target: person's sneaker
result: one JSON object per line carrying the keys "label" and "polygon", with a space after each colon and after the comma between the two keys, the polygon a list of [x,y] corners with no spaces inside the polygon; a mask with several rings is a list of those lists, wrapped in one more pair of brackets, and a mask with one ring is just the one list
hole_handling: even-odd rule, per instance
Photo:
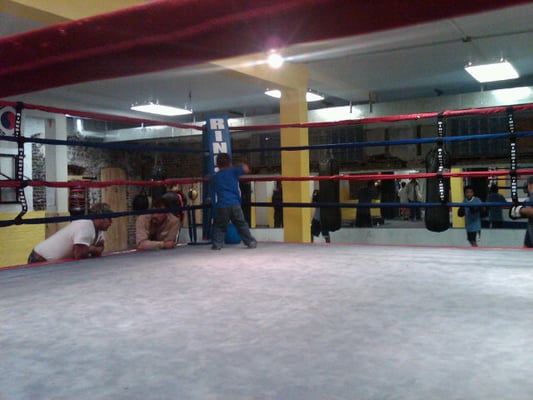
{"label": "person's sneaker", "polygon": [[251,249],[255,249],[257,247],[257,243],[258,242],[255,241],[251,242],[249,245],[248,243],[248,248]]}
{"label": "person's sneaker", "polygon": [[221,248],[215,245],[212,245],[211,248],[211,250],[221,250]]}

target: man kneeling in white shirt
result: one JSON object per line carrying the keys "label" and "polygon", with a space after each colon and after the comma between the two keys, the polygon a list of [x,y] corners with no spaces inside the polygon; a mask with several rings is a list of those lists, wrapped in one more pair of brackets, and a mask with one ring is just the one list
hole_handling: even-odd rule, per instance
{"label": "man kneeling in white shirt", "polygon": [[[32,263],[64,259],[79,259],[91,257],[97,257],[101,255],[104,249],[104,232],[108,230],[112,223],[111,217],[103,217],[94,219],[81,219],[73,221],[43,241],[39,242],[34,248],[28,258],[28,264]],[[109,213],[113,212],[107,203],[96,203],[89,211],[91,215]]]}

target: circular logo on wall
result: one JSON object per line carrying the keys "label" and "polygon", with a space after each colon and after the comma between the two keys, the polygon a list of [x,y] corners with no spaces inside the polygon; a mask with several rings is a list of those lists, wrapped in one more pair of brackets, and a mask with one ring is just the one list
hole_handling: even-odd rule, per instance
{"label": "circular logo on wall", "polygon": [[15,124],[16,120],[16,116],[14,108],[10,107],[0,107],[0,135],[12,135],[14,132]]}

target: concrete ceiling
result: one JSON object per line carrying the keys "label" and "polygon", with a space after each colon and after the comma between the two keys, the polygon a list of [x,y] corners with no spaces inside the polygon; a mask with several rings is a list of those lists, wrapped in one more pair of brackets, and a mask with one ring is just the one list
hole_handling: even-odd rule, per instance
{"label": "concrete ceiling", "polygon": [[[474,92],[502,87],[533,86],[533,2],[526,2],[515,6],[483,12],[336,39],[294,44],[283,49],[283,54],[290,62],[305,64],[309,72],[309,88],[325,95],[325,101],[310,104],[310,109],[339,105],[360,104],[370,101],[383,102],[433,97],[442,95]],[[188,65],[152,73],[74,84],[11,96],[5,99],[45,105],[127,116],[139,118],[147,115],[128,111],[131,103],[153,99],[165,104],[192,107],[195,120],[200,121],[206,113],[223,112],[233,116],[242,115],[251,116],[278,113],[278,101],[263,95],[268,83],[259,80],[241,79],[210,63]],[[480,86],[462,69],[467,62],[498,61],[501,57],[511,61],[521,76],[516,80]],[[0,7],[0,34],[4,37],[47,25],[52,19],[46,20],[31,13],[14,12],[10,7]],[[191,117],[171,118],[175,122],[191,122]]]}

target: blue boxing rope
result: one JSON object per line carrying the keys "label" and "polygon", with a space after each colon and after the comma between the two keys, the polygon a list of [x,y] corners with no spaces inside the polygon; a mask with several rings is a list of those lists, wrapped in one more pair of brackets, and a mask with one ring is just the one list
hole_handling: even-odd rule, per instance
{"label": "blue boxing rope", "polygon": [[21,140],[24,142],[32,143],[56,145],[76,146],[98,148],[104,148],[120,150],[130,150],[149,151],[168,152],[191,153],[202,153],[204,150],[197,148],[189,148],[170,146],[140,144],[126,143],[103,143],[69,140],[52,139],[32,138],[21,137],[20,139],[6,136],[0,136],[0,141],[17,142]]}
{"label": "blue boxing rope", "polygon": [[[388,146],[432,143],[436,143],[440,140],[435,137],[430,138],[389,140],[381,141],[346,142],[340,143],[320,144],[296,146],[266,147],[259,148],[233,149],[233,153],[245,153],[271,151],[277,151],[275,150],[286,151],[315,150],[341,148],[367,147]],[[509,134],[507,131],[502,133],[496,133],[469,135],[453,136],[441,137],[442,142],[454,142],[487,139],[492,139],[507,138]],[[522,131],[515,133],[515,137],[520,137],[533,136],[533,131]]]}
{"label": "blue boxing rope", "polygon": [[[165,208],[107,213],[70,216],[44,217],[42,218],[26,218],[17,223],[15,220],[0,220],[0,227],[5,227],[20,224],[37,224],[61,222],[68,222],[76,220],[85,219],[115,218],[133,215],[152,214],[164,212],[174,212],[182,210],[196,210],[210,207],[210,205],[202,205],[185,206],[177,208]],[[389,208],[432,207],[441,207],[443,203],[440,202],[420,203],[381,202],[377,203],[343,203],[320,203],[320,207],[343,208]],[[292,208],[315,208],[317,203],[301,202],[283,202],[274,204],[277,206]],[[481,204],[471,204],[459,202],[449,202],[444,204],[451,207],[479,207]],[[483,202],[481,206],[488,207],[511,207],[509,203],[501,202]],[[242,204],[259,207],[273,207],[274,202],[246,202]],[[520,203],[529,206],[533,206],[533,202],[528,201]]]}
{"label": "blue boxing rope", "polygon": [[[348,203],[344,202],[340,203],[328,202],[330,203],[320,203],[320,207],[329,207],[333,208],[337,207],[344,208],[396,208],[403,207],[407,208],[426,207],[440,207],[444,204],[440,202],[408,203],[392,202],[362,203]],[[284,202],[280,203],[266,202],[248,202],[242,204],[247,205],[261,207],[273,207],[274,205],[283,207],[300,208],[306,207],[313,208],[317,207],[317,203],[299,202]],[[480,207],[478,206],[488,207],[497,206],[510,208],[511,204],[504,202],[486,202],[470,204],[471,203],[453,202],[443,203],[450,207]],[[533,202],[528,201],[520,204],[529,205],[533,205]]]}
{"label": "blue boxing rope", "polygon": [[208,206],[202,205],[195,205],[187,206],[189,205],[181,207],[163,208],[117,212],[109,213],[93,214],[66,216],[47,217],[37,218],[29,218],[17,220],[0,220],[0,227],[4,227],[21,224],[37,224],[63,222],[68,222],[78,220],[109,218],[115,218],[133,215],[153,214],[160,213],[168,213],[166,212],[174,213],[183,210],[193,210],[206,208]]}
{"label": "blue boxing rope", "polygon": [[[124,143],[101,143],[71,140],[49,139],[35,138],[0,136],[0,141],[17,142],[21,141],[31,143],[99,148],[104,148],[120,150],[134,150],[168,152],[191,153],[203,153],[204,150],[200,148],[191,148],[172,146],[155,145]],[[245,153],[271,151],[290,151],[313,150],[360,147],[368,147],[389,146],[418,144],[437,143],[440,139],[436,137],[422,138],[390,140],[334,143],[324,144],[314,144],[302,146],[290,146],[268,147],[240,149],[233,149],[233,153]],[[494,133],[470,135],[453,136],[441,137],[442,142],[453,142],[477,140],[490,139],[499,139],[509,137],[509,132],[503,132],[501,133]],[[513,133],[516,138],[521,137],[533,136],[533,131],[522,131]]]}
{"label": "blue boxing rope", "polygon": [[[121,150],[133,150],[186,153],[203,153],[203,149],[156,145],[124,143],[101,143],[67,140],[17,137],[0,136],[0,141],[17,142],[21,140],[24,142],[57,145],[75,146],[99,148],[105,148]],[[239,149],[233,149],[233,153],[245,153],[271,151],[288,151],[315,150],[339,148],[364,147],[390,146],[401,145],[433,143],[437,143],[438,138],[432,137],[430,138],[389,140],[379,141],[350,142],[299,146],[290,146],[270,147]],[[441,141],[446,142],[466,141],[488,139],[497,139],[509,137],[509,132],[501,133],[479,134],[473,135],[451,136],[443,137]],[[514,134],[516,138],[521,137],[533,136],[533,131],[521,131]]]}

